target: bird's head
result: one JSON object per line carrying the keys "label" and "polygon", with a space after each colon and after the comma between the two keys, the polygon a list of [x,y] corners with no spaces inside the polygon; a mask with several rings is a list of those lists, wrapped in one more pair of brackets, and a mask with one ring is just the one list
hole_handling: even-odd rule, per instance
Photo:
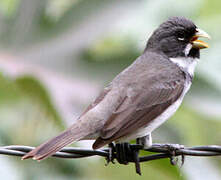
{"label": "bird's head", "polygon": [[158,52],[163,53],[166,55],[170,58],[183,57],[188,57],[199,58],[199,50],[205,48],[209,48],[208,44],[198,39],[200,37],[210,38],[210,36],[205,32],[197,27],[192,21],[187,19],[183,17],[174,17],[170,18],[165,22],[160,25],[153,33],[149,39],[145,50],[150,50]]}

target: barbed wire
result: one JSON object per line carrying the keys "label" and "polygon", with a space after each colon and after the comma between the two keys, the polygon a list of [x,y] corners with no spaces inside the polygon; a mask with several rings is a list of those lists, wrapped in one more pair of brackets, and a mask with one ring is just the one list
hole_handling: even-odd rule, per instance
{"label": "barbed wire", "polygon": [[[129,157],[127,159],[128,162],[134,162],[136,166],[136,171],[139,175],[140,173],[140,168],[138,162],[145,162],[160,159],[166,158],[170,158],[171,162],[172,165],[177,164],[173,161],[174,157],[181,156],[182,156],[182,164],[184,161],[184,156],[221,156],[221,146],[213,145],[202,146],[186,147],[182,145],[174,144],[153,144],[151,148],[145,149],[140,145],[136,144],[129,144],[130,148],[137,151],[141,150],[149,152],[152,154],[148,155],[139,157],[136,163],[136,159]],[[114,159],[117,159],[119,163],[120,161],[117,157],[116,153],[111,155],[110,153],[110,149],[106,148],[99,150],[85,149],[73,147],[66,147],[61,150],[53,155],[52,157],[61,158],[82,158],[94,156],[100,156],[105,158],[109,160],[110,156],[113,156],[111,160],[113,162]],[[10,145],[12,146],[4,146],[0,147],[0,154],[4,155],[15,156],[23,156],[29,152],[30,151],[34,149],[34,147],[26,146],[14,145]],[[128,163],[124,163],[122,164],[126,164]]]}

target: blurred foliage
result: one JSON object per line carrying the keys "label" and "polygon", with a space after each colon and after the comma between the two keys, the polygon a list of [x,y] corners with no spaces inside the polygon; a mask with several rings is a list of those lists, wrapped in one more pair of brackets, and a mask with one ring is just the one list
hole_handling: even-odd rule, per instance
{"label": "blurred foliage", "polygon": [[16,11],[16,9],[18,5],[19,0],[4,0],[0,1],[0,7],[2,15],[6,16],[4,17],[9,17],[13,15]]}
{"label": "blurred foliage", "polygon": [[[151,1],[141,0],[137,1],[125,0],[120,1],[98,0],[50,0],[46,1],[28,0],[0,0],[0,40],[1,53],[7,48],[7,53],[28,59],[28,63],[41,62],[44,66],[47,62],[50,67],[59,72],[63,69],[64,74],[70,69],[73,77],[87,75],[87,77],[81,77],[82,81],[88,78],[96,79],[98,84],[105,84],[136,59],[140,54],[145,45],[146,33],[152,31],[158,24],[169,16],[180,15],[191,18],[212,36],[211,49],[203,52],[202,57],[191,91],[182,106],[172,118],[153,133],[154,142],[164,142],[179,143],[188,145],[215,144],[220,144],[221,134],[220,111],[218,117],[212,114],[211,108],[215,108],[215,104],[221,105],[221,80],[219,68],[221,68],[220,58],[221,38],[220,32],[221,0],[184,1],[166,0]],[[64,119],[51,96],[49,89],[45,88],[41,80],[31,75],[20,76],[13,78],[9,77],[3,70],[0,76],[0,144],[5,145],[14,144],[37,145],[58,133],[64,129]],[[117,164],[104,167],[105,160],[95,158],[75,160],[54,159],[50,158],[40,163],[30,160],[22,162],[14,157],[10,157],[0,161],[0,166],[4,166],[6,161],[13,163],[8,167],[9,174],[17,170],[20,174],[17,179],[107,179],[175,179],[211,179],[215,173],[219,180],[221,176],[216,170],[221,166],[220,158],[210,159],[214,166],[210,166],[206,177],[203,171],[195,176],[191,175],[199,169],[208,169],[205,164],[187,169],[185,165],[181,168],[170,165],[169,160],[160,160],[142,163],[142,176],[135,175],[133,163],[127,166]],[[101,19],[105,16],[107,20]],[[84,95],[79,93],[79,97]],[[206,108],[202,109],[203,104]],[[191,104],[194,100],[195,104]]]}
{"label": "blurred foliage", "polygon": [[50,99],[49,95],[46,90],[37,79],[34,78],[29,76],[26,76],[22,77],[18,77],[15,81],[15,83],[20,90],[21,88],[22,95],[27,97],[31,99],[32,102],[37,104],[41,104],[41,108],[44,109],[45,112],[49,118],[55,121],[54,124],[58,125],[58,127],[60,127],[64,128],[64,125],[61,119],[61,118],[53,105]]}
{"label": "blurred foliage", "polygon": [[[83,58],[88,61],[88,60],[91,61],[98,62],[97,64],[105,63],[110,62],[118,64],[124,63],[124,64],[129,62],[131,65],[132,60],[130,59],[137,58],[135,57],[139,54],[137,52],[136,55],[131,54],[136,52],[136,47],[133,41],[128,38],[124,37],[112,36],[101,40],[102,41],[96,42],[94,46],[92,46],[86,51],[82,53],[84,56]],[[115,52],[114,54],[112,53]]]}
{"label": "blurred foliage", "polygon": [[[108,167],[104,168],[103,164],[104,162],[98,164],[96,168],[98,172],[93,174],[94,170],[90,168],[87,174],[90,174],[85,178],[100,179],[106,179],[110,180],[112,179],[121,180],[122,178],[130,180],[137,179],[139,179],[138,178],[142,180],[147,179],[162,179],[160,178],[167,180],[177,180],[177,179],[181,180],[185,179],[185,175],[181,174],[180,170],[179,172],[179,167],[169,165],[169,160],[161,160],[159,161],[155,161],[143,163],[141,164],[142,176],[135,174],[134,164],[130,164],[126,166],[124,165],[120,165],[116,166],[115,164],[110,164]],[[142,155],[147,155],[147,153],[143,153]]]}
{"label": "blurred foliage", "polygon": [[[86,49],[83,50],[79,61],[79,65],[83,68],[87,68],[90,73],[99,76],[109,76],[108,80],[110,80],[115,77],[114,76],[120,72],[129,65],[139,56],[140,52],[136,46],[135,45],[134,40],[127,37],[110,36],[97,42],[92,46],[90,48]],[[107,67],[113,70],[111,71],[107,71],[106,67]]]}
{"label": "blurred foliage", "polygon": [[[14,80],[10,79],[5,76],[1,75],[0,78],[1,81],[0,86],[1,97],[0,106],[0,112],[1,116],[0,119],[1,123],[0,130],[0,142],[2,145],[9,144],[19,144],[36,145],[47,139],[45,136],[52,136],[59,132],[60,130],[64,129],[64,124],[57,112],[55,108],[52,104],[49,96],[46,90],[39,81],[29,76],[18,77]],[[28,161],[21,164],[20,160],[16,161],[17,164],[23,172],[24,179],[40,179],[44,176],[49,176],[46,178],[53,178],[56,173],[59,175],[62,171],[68,179],[68,176],[77,175],[79,171],[75,170],[75,161],[66,161],[59,159],[51,159],[40,164],[42,165],[36,165],[36,163]],[[59,169],[59,172],[56,171],[55,169]],[[30,165],[31,162],[34,166]],[[28,171],[26,170],[28,167]]]}
{"label": "blurred foliage", "polygon": [[220,12],[221,2],[218,0],[214,0],[212,1],[208,0],[204,0],[201,7],[201,10],[199,11],[200,15],[202,18],[204,17],[208,18],[207,17],[215,16],[218,15],[219,16],[221,15]]}

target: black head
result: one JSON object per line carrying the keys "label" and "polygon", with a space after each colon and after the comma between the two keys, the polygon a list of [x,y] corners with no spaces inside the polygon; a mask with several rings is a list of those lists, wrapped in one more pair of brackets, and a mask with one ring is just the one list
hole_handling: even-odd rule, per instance
{"label": "black head", "polygon": [[[188,57],[199,58],[199,50],[202,48],[208,47],[209,46],[205,43],[201,41],[197,40],[199,36],[200,37],[205,37],[205,33],[207,36],[208,34],[197,28],[197,27],[192,21],[187,19],[183,17],[174,17],[170,18],[165,22],[160,25],[153,33],[149,39],[146,46],[145,51],[147,50],[156,51],[162,53],[163,53],[169,57]],[[204,36],[202,35],[202,31],[204,34]]]}

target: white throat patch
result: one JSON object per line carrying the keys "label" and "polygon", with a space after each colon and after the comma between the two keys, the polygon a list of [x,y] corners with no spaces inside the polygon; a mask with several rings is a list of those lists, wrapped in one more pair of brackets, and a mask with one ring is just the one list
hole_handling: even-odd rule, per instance
{"label": "white throat patch", "polygon": [[177,58],[170,58],[171,61],[176,64],[180,67],[185,70],[192,76],[194,75],[194,71],[197,63],[199,59],[198,58],[184,57],[179,57]]}
{"label": "white throat patch", "polygon": [[184,53],[186,57],[189,55],[190,51],[192,48],[192,44],[190,43],[189,42],[184,50]]}

